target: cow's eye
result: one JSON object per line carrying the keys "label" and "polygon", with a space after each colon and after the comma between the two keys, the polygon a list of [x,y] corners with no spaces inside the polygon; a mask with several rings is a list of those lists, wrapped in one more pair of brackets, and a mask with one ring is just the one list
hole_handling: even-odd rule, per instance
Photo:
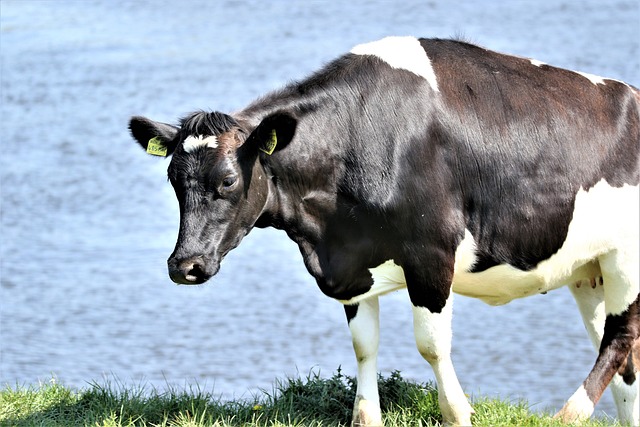
{"label": "cow's eye", "polygon": [[222,182],[222,188],[226,190],[227,190],[234,186],[237,181],[237,176],[235,175],[229,175],[224,178]]}

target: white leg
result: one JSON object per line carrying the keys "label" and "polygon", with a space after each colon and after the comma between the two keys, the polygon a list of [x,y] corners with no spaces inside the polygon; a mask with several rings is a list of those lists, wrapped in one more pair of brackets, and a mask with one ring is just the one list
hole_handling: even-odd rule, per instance
{"label": "white leg", "polygon": [[356,399],[354,405],[352,426],[356,427],[365,426],[382,426],[382,422],[378,391],[377,357],[379,341],[379,306],[377,296],[359,302],[355,317],[349,321],[349,325],[358,366]]}
{"label": "white leg", "polygon": [[[603,335],[606,317],[603,281],[598,278],[591,281],[584,281],[578,284],[573,284],[569,286],[578,306],[586,329],[594,347],[598,352]],[[637,378],[633,385],[626,385],[620,375],[616,374],[610,385],[618,413],[618,417],[621,422],[636,426],[640,425],[640,403],[639,382]],[[587,417],[586,413],[593,409],[592,404],[580,389],[570,400],[574,401],[574,407],[585,407],[582,411]]]}
{"label": "white leg", "polygon": [[473,411],[458,381],[450,355],[451,350],[452,332],[451,328],[453,295],[452,293],[441,313],[431,313],[428,309],[420,307],[413,307],[414,331],[417,346],[420,353],[429,363],[434,371],[438,387],[438,399],[445,423],[452,425],[470,426]]}
{"label": "white leg", "polygon": [[596,351],[598,352],[603,335],[606,317],[604,305],[604,289],[599,277],[591,282],[585,281],[570,285],[569,288],[574,297],[583,320],[587,332]]}
{"label": "white leg", "polygon": [[636,375],[636,380],[632,385],[628,385],[623,381],[621,376],[617,374],[614,377],[610,385],[613,394],[618,413],[618,417],[622,424],[629,424],[635,427],[640,426],[640,395],[638,373]]}

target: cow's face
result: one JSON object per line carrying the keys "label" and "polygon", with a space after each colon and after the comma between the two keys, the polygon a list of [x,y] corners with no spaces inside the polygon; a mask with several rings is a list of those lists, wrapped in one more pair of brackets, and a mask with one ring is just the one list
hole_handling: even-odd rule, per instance
{"label": "cow's face", "polygon": [[131,118],[130,128],[134,137],[149,152],[154,150],[154,144],[158,144],[160,153],[166,149],[166,155],[173,155],[168,170],[169,179],[175,191],[180,206],[180,228],[176,246],[168,261],[169,275],[174,282],[184,284],[201,284],[219,271],[220,262],[227,253],[238,245],[242,239],[252,228],[266,209],[269,196],[269,181],[258,158],[258,147],[249,147],[246,134],[231,117],[218,113],[197,113],[183,120],[179,128],[138,117]]}
{"label": "cow's face", "polygon": [[253,226],[262,213],[268,193],[268,186],[266,178],[255,158],[239,158],[238,147],[240,143],[236,129],[217,135],[190,135],[179,142],[168,169],[169,179],[175,191],[180,207],[180,229],[175,249],[168,261],[169,275],[174,282],[186,284],[196,284],[205,282],[218,271],[221,260],[232,249],[236,247]]}

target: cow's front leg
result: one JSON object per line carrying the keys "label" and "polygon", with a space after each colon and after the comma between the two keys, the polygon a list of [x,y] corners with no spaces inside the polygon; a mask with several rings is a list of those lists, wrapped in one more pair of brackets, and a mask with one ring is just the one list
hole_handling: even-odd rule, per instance
{"label": "cow's front leg", "polygon": [[450,294],[445,306],[440,313],[433,313],[427,308],[413,306],[414,330],[417,347],[422,356],[428,361],[434,372],[438,387],[438,399],[445,425],[470,426],[473,411],[462,389],[456,376],[450,354],[451,350],[452,332],[451,327],[453,294]]}
{"label": "cow's front leg", "polygon": [[379,341],[379,306],[377,297],[372,297],[361,302],[356,306],[345,306],[358,367],[357,380],[357,389],[353,412],[352,427],[366,426],[382,426],[381,412],[379,401],[377,377],[377,356]]}

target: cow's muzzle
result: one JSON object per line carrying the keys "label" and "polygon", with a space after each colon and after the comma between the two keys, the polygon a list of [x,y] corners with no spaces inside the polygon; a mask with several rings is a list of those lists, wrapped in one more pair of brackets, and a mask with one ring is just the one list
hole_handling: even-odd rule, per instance
{"label": "cow's muzzle", "polygon": [[[169,275],[172,281],[179,284],[185,284],[189,285],[198,284],[202,284],[212,277],[218,271],[217,263],[208,262],[201,256],[198,256],[180,260],[172,257],[168,261],[168,265]],[[216,267],[212,265],[216,263]]]}

